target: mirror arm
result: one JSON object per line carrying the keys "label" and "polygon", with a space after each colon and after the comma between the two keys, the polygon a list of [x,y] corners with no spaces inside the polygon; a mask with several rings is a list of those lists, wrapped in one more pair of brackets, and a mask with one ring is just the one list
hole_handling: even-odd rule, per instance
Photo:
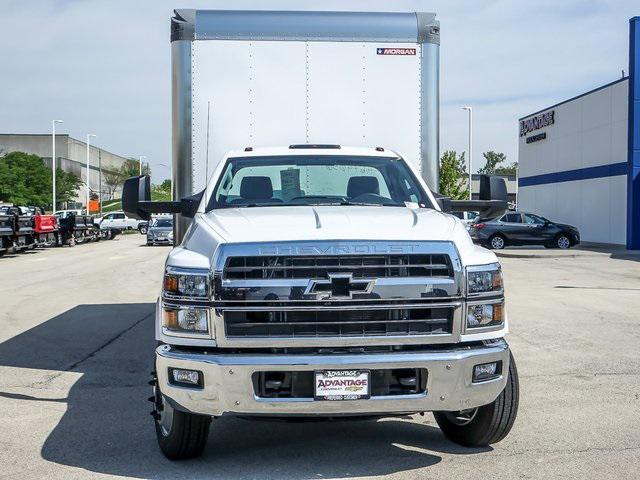
{"label": "mirror arm", "polygon": [[508,202],[501,200],[452,200],[448,199],[447,211],[478,211],[480,219],[487,219],[499,216],[508,210]]}
{"label": "mirror arm", "polygon": [[176,201],[139,201],[139,208],[144,211],[150,214],[161,213],[182,213],[182,202]]}
{"label": "mirror arm", "polygon": [[159,213],[176,214],[180,214],[189,218],[193,218],[198,208],[204,193],[204,190],[191,196],[186,197],[179,201],[139,201],[139,208],[149,214]]}

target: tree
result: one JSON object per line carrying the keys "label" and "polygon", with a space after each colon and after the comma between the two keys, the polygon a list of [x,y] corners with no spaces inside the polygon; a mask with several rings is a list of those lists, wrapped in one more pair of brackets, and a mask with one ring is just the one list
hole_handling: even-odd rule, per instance
{"label": "tree", "polygon": [[158,186],[162,189],[166,191],[171,192],[172,183],[170,179],[166,179]]}
{"label": "tree", "polygon": [[483,152],[483,155],[486,162],[484,167],[477,171],[481,174],[496,174],[496,167],[500,164],[506,161],[506,155],[502,153],[498,153],[493,151]]}
{"label": "tree", "polygon": [[456,151],[445,151],[441,157],[440,166],[439,193],[455,200],[467,199],[468,195],[468,185],[465,179],[466,169],[464,151],[459,157]]}
{"label": "tree", "polygon": [[107,171],[103,171],[104,184],[107,188],[107,196],[109,200],[113,199],[115,193],[119,186],[123,184],[124,178],[120,171],[113,172]]}
{"label": "tree", "polygon": [[[140,171],[140,160],[132,158],[128,158],[123,164],[120,168],[120,172],[125,180],[130,177],[134,176],[138,176]],[[142,174],[146,175],[150,175],[151,171],[149,165],[143,163],[142,168]]]}
{"label": "tree", "polygon": [[[40,157],[22,152],[12,152],[0,157],[0,200],[20,205],[51,206],[52,176],[51,168],[47,167]],[[56,201],[60,203],[66,202],[76,196],[82,182],[76,175],[64,171],[58,168],[56,172]]]}
{"label": "tree", "polygon": [[495,173],[501,175],[515,175],[518,169],[518,162],[513,162],[508,166],[504,167],[500,167],[496,169]]}
{"label": "tree", "polygon": [[167,179],[160,184],[153,184],[151,187],[151,197],[152,201],[171,201],[172,197],[171,186],[171,181]]}
{"label": "tree", "polygon": [[60,169],[56,169],[56,202],[59,204],[68,202],[77,196],[79,188],[84,185],[84,182],[77,176],[69,172],[66,172]]}

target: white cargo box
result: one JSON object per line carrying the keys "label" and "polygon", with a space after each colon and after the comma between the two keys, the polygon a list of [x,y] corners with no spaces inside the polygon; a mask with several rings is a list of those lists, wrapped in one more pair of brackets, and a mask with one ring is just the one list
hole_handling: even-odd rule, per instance
{"label": "white cargo box", "polygon": [[412,13],[298,12],[177,10],[172,21],[173,116],[173,152],[175,196],[179,198],[202,190],[221,158],[229,151],[247,147],[286,146],[291,144],[318,143],[373,147],[380,146],[394,150],[416,166],[431,188],[438,185],[438,116],[439,26],[434,13]]}

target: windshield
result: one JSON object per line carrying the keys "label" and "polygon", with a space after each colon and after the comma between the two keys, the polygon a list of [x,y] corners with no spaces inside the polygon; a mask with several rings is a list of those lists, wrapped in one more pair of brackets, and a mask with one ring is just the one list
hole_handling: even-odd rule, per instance
{"label": "windshield", "polygon": [[157,219],[153,221],[152,225],[153,227],[166,228],[172,227],[172,220],[170,219]]}
{"label": "windshield", "polygon": [[358,156],[272,156],[267,157],[241,157],[228,159],[227,163],[210,199],[207,210],[214,208],[230,208],[264,206],[307,205],[348,205],[405,206],[407,201],[423,207],[432,205],[410,170],[402,160],[397,158]]}

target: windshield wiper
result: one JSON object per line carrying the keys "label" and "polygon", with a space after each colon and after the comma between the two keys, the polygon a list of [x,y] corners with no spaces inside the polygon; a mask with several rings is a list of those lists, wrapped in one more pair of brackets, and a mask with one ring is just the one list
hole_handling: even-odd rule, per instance
{"label": "windshield wiper", "polygon": [[391,207],[404,207],[404,204],[386,203],[378,203],[362,202],[344,201],[339,203],[341,204],[339,205],[354,206],[362,206]]}

